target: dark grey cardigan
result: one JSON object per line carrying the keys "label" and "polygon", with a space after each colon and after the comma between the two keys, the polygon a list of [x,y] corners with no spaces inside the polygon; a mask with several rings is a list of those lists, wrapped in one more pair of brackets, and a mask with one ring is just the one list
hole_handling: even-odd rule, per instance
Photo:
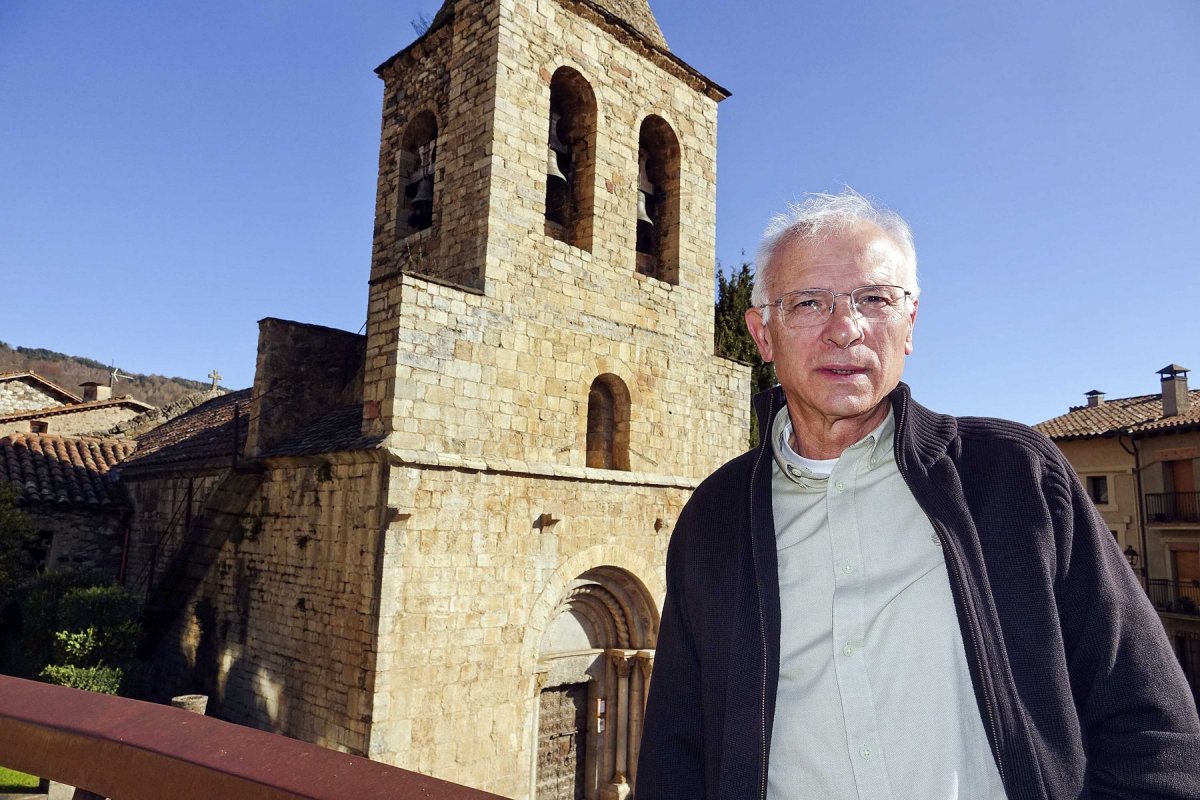
{"label": "dark grey cardigan", "polygon": [[[1193,699],[1155,612],[1067,461],[1049,440],[1026,426],[1002,420],[940,416],[912,401],[907,386],[901,383],[890,397],[896,416],[895,453],[900,471],[941,538],[976,699],[1008,798],[1200,798],[1200,727]],[[771,453],[765,435],[757,448],[724,465],[700,485],[680,515],[667,555],[667,589],[636,777],[637,800],[764,798],[778,672],[780,619],[775,538],[771,501]],[[762,432],[785,400],[777,387],[754,398]]]}

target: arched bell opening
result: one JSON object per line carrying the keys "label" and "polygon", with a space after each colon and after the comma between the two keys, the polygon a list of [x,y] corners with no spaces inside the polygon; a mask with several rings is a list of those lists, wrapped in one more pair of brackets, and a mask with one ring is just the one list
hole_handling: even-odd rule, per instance
{"label": "arched bell opening", "polygon": [[554,613],[539,646],[537,740],[534,800],[608,800],[627,797],[636,786],[636,766],[646,695],[652,669],[660,615],[642,581],[624,569],[604,565],[584,573],[570,584]]}
{"label": "arched bell opening", "polygon": [[596,123],[597,117],[595,96],[589,83],[578,71],[564,66],[555,71],[550,83],[546,177],[545,229],[547,234],[584,250],[592,250]]}
{"label": "arched bell opening", "polygon": [[397,205],[397,232],[401,239],[432,226],[435,207],[435,179],[437,152],[437,121],[431,111],[424,111],[417,115],[405,129],[398,155],[399,189],[400,194]]}
{"label": "arched bell opening", "polygon": [[672,284],[679,284],[679,211],[680,149],[678,137],[666,121],[655,115],[649,115],[642,123],[639,134],[639,172],[637,180],[636,243],[636,271]]}

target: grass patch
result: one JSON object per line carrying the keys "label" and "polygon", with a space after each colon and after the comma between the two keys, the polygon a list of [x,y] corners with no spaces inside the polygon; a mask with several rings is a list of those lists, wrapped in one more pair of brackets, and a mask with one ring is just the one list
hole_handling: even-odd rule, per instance
{"label": "grass patch", "polygon": [[0,766],[0,792],[36,791],[40,784],[40,778],[6,768]]}

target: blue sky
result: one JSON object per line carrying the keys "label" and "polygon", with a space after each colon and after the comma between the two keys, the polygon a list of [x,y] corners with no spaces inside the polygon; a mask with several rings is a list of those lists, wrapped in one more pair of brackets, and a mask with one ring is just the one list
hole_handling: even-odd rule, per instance
{"label": "blue sky", "polygon": [[[727,266],[752,253],[766,218],[801,193],[853,186],[908,217],[917,239],[923,297],[907,378],[919,400],[940,410],[1038,421],[1061,413],[1095,387],[1112,397],[1157,392],[1156,370],[1172,361],[1200,370],[1200,316],[1192,305],[1200,268],[1200,3],[1195,0],[1011,0],[1005,3],[898,0],[726,3],[662,0],[651,4],[673,52],[733,92],[719,116],[717,256]],[[0,340],[116,362],[121,369],[202,379],[215,366],[233,388],[252,383],[258,318],[273,316],[358,331],[365,319],[382,85],[372,69],[415,38],[411,20],[436,12],[438,2],[243,0],[120,2],[8,0],[0,3],[0,274],[7,292],[0,316]]]}

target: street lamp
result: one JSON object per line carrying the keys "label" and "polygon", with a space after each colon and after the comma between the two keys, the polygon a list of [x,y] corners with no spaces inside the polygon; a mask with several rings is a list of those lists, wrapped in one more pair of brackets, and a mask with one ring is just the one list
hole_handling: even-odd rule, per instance
{"label": "street lamp", "polygon": [[1140,555],[1136,549],[1130,543],[1124,551],[1123,554],[1132,569],[1136,569],[1140,563]]}

